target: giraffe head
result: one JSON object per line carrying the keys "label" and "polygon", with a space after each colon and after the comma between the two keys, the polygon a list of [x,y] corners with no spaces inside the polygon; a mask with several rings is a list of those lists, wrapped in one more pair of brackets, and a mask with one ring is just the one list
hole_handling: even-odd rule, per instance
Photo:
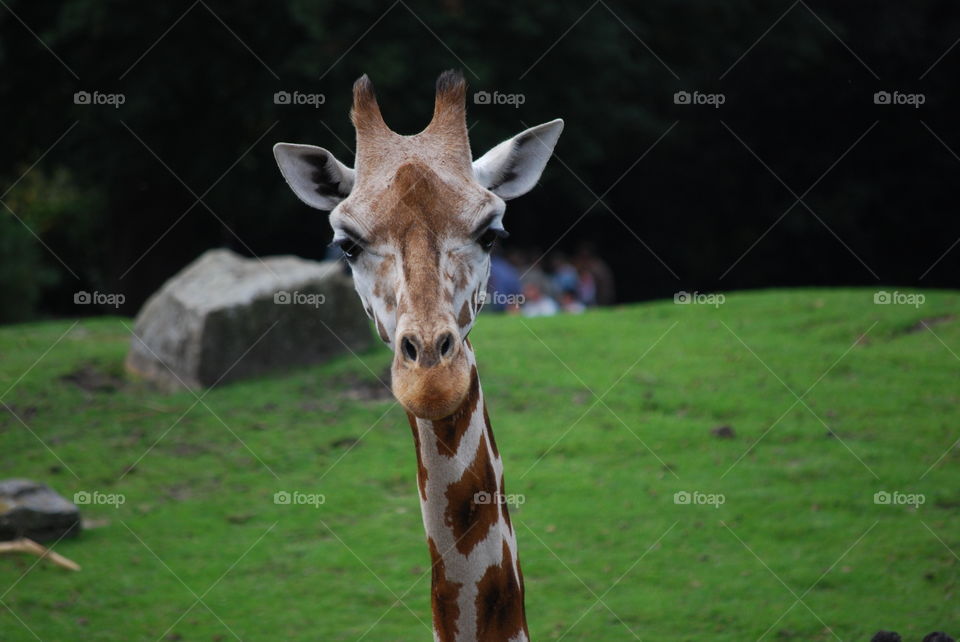
{"label": "giraffe head", "polygon": [[354,85],[351,118],[356,130],[355,168],[347,167],[323,147],[280,143],[273,148],[281,172],[296,195],[310,207],[329,211],[335,239],[351,267],[357,292],[382,341],[393,349],[392,384],[394,395],[414,416],[439,420],[455,411],[467,395],[471,379],[464,344],[482,303],[490,268],[490,251],[497,239],[507,235],[502,222],[506,200],[525,194],[537,183],[564,125],[559,119],[529,129],[497,145],[477,160],[472,160],[465,117],[466,84],[460,74],[446,71],[438,78],[433,119],[418,135],[399,135],[388,128],[381,115],[370,80],[364,75]]}

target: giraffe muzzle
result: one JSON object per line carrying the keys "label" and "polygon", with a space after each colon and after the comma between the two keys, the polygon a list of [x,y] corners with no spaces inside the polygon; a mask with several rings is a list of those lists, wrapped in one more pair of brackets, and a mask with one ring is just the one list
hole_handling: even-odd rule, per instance
{"label": "giraffe muzzle", "polygon": [[419,418],[435,420],[448,416],[459,408],[467,394],[469,387],[469,368],[465,353],[461,346],[462,340],[454,330],[444,329],[426,336],[415,332],[405,332],[400,336],[392,368],[392,389],[397,400],[410,412]]}

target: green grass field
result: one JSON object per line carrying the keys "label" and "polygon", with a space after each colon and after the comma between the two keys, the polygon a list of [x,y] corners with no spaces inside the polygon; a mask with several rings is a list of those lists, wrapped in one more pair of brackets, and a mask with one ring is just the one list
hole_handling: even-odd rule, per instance
{"label": "green grass field", "polygon": [[[528,620],[534,640],[867,640],[879,628],[897,629],[908,642],[937,629],[960,635],[960,292],[927,291],[924,305],[874,305],[872,290],[769,291],[733,294],[719,307],[661,302],[544,319],[484,316],[471,336],[507,476],[507,492],[524,496],[513,515],[526,579]],[[122,374],[130,319],[100,318],[34,324],[0,329],[0,391],[13,413],[0,406],[0,475],[44,480],[70,499],[79,491],[124,495],[123,506],[85,506],[95,527],[54,547],[84,567],[75,574],[25,556],[0,556],[0,640],[90,640],[428,640],[430,568],[415,490],[415,456],[406,417],[376,382],[390,360],[384,349],[310,368],[212,390],[199,401],[192,393],[162,394]],[[277,491],[324,495],[321,506],[274,504]],[[923,495],[919,507],[874,503],[880,491]],[[711,494],[722,505],[675,503],[677,492]],[[732,439],[712,434],[721,425],[733,429]]]}

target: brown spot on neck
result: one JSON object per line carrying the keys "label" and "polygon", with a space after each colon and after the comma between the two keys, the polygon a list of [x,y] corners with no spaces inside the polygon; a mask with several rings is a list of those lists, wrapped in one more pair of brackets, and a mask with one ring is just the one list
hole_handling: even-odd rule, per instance
{"label": "brown spot on neck", "polygon": [[445,563],[432,538],[428,537],[428,545],[432,564],[431,601],[434,629],[440,642],[455,642],[458,631],[457,623],[460,613],[458,601],[461,583],[447,581]]}
{"label": "brown spot on neck", "polygon": [[[485,433],[489,442],[495,458],[499,459],[499,453],[494,436],[485,402],[483,408],[483,415],[485,427]],[[513,530],[512,523],[510,517],[506,501],[502,501],[500,505],[503,518],[512,533]],[[499,491],[501,499],[506,497],[504,482],[504,476],[501,474]]]}
{"label": "brown spot on neck", "polygon": [[511,640],[522,631],[529,637],[527,630],[522,586],[521,582],[514,572],[510,550],[505,539],[502,545],[502,560],[500,564],[490,566],[478,583],[476,600],[477,622],[477,640]]}
{"label": "brown spot on neck", "polygon": [[476,453],[471,463],[464,471],[461,479],[449,485],[445,493],[447,505],[444,515],[444,522],[452,531],[458,552],[466,556],[487,536],[491,528],[498,522],[499,508],[497,497],[499,490],[496,473],[491,462],[485,436],[481,436]]}
{"label": "brown spot on neck", "polygon": [[491,424],[487,410],[486,404],[484,401],[483,408],[483,415],[486,432],[488,439],[495,457],[499,458],[499,453],[492,429]]}
{"label": "brown spot on neck", "polygon": [[511,533],[513,532],[512,524],[507,504],[505,498],[507,497],[505,489],[504,477],[501,475],[500,482],[500,486],[499,491],[501,500],[500,507],[502,516]]}

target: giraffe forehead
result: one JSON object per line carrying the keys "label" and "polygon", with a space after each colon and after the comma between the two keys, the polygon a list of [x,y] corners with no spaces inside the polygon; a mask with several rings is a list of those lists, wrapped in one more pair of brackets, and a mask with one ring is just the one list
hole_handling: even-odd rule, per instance
{"label": "giraffe forehead", "polygon": [[368,181],[364,188],[358,187],[339,208],[332,220],[355,225],[374,243],[402,244],[412,237],[426,236],[435,242],[468,237],[484,216],[499,205],[497,198],[474,181],[472,177],[464,177],[458,172],[446,171],[442,164],[437,171],[421,160],[408,160],[384,175],[380,181]]}

